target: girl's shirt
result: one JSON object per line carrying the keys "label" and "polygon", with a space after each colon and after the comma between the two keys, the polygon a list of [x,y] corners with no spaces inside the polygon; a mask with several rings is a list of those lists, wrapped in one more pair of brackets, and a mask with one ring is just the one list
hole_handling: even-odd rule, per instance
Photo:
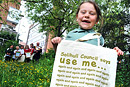
{"label": "girl's shirt", "polygon": [[[90,33],[96,33],[93,29],[85,30],[80,28],[76,28],[78,29],[75,29],[69,32],[66,38],[66,40],[70,40],[74,41],[81,38],[82,37]],[[97,39],[93,39],[86,41],[83,42],[87,43],[98,46],[98,39],[96,38]],[[100,45],[103,46],[104,44],[104,39],[101,35],[100,40]]]}
{"label": "girl's shirt", "polygon": [[30,54],[28,55],[30,55],[28,58],[30,58],[30,56],[31,56],[31,49],[24,49],[24,52],[26,57],[26,59],[28,54],[27,54],[25,54],[29,52]]}
{"label": "girl's shirt", "polygon": [[29,52],[31,52],[31,49],[24,49],[24,53]]}
{"label": "girl's shirt", "polygon": [[20,49],[21,54],[23,55],[24,53],[24,49]]}
{"label": "girl's shirt", "polygon": [[18,50],[14,50],[14,53],[18,52],[17,51],[21,52],[20,49]]}

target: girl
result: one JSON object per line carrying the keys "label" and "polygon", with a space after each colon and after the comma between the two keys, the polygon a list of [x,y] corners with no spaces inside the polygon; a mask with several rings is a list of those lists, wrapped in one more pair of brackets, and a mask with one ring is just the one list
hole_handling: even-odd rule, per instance
{"label": "girl", "polygon": [[[26,45],[24,50],[25,58],[25,62],[30,62],[31,60],[30,61],[31,54],[31,48],[30,50],[28,45]],[[29,54],[30,56],[28,56]],[[28,54],[28,55],[27,56],[27,54]]]}
{"label": "girl", "polygon": [[[99,45],[103,46],[104,44],[104,40],[102,36],[98,33],[97,33],[92,29],[95,24],[97,24],[100,19],[101,19],[102,22],[102,19],[101,12],[98,6],[95,2],[91,1],[86,1],[88,2],[82,2],[79,7],[76,13],[76,18],[78,23],[80,27],[80,28],[75,29],[68,33],[67,38],[66,36],[66,40],[81,41],[86,42],[84,43],[89,43],[95,45],[99,46],[97,45]],[[84,38],[89,38],[90,34],[93,34],[91,33],[96,33],[94,34],[100,35],[99,41],[97,38],[86,40],[81,40],[79,39],[85,36],[88,35],[88,36]],[[60,43],[62,39],[60,37],[56,37],[51,40],[51,41],[53,45],[55,50],[56,50],[58,43]],[[116,50],[118,55],[121,56],[119,55],[123,55],[123,52],[117,47],[113,48]],[[97,43],[100,42],[99,44]]]}

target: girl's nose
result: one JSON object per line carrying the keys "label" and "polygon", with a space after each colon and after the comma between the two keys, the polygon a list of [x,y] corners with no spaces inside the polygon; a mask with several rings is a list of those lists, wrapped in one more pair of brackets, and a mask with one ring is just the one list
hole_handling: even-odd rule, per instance
{"label": "girl's nose", "polygon": [[87,12],[85,15],[85,18],[89,18],[89,14]]}

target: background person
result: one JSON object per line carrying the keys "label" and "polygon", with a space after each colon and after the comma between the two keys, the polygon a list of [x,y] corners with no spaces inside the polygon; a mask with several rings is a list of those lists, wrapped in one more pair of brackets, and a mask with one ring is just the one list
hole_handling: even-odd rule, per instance
{"label": "background person", "polygon": [[5,61],[10,61],[12,58],[13,53],[14,55],[14,51],[13,47],[15,46],[11,45],[10,47],[5,50],[5,54],[4,58],[5,56]]}
{"label": "background person", "polygon": [[[14,50],[14,54],[12,58],[13,61],[17,60],[21,58],[21,52],[18,45],[17,47],[16,45],[16,49]],[[17,51],[19,54],[19,56],[16,56]]]}
{"label": "background person", "polygon": [[40,45],[40,43],[38,41],[35,48],[35,53],[33,57],[33,61],[39,61],[40,57],[40,53],[42,52],[42,47],[38,45]]}
{"label": "background person", "polygon": [[25,62],[30,62],[31,60],[30,61],[31,54],[31,50],[27,44],[24,49],[25,58]]}
{"label": "background person", "polygon": [[20,62],[24,62],[25,58],[24,51],[24,46],[22,45],[20,46],[21,58],[17,61]]}
{"label": "background person", "polygon": [[31,58],[30,59],[32,60],[34,55],[35,45],[34,47],[33,43],[30,44],[31,54]]}

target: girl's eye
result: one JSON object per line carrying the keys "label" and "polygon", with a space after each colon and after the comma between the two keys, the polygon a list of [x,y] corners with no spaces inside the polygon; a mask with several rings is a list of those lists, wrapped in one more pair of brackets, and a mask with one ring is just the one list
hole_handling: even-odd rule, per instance
{"label": "girl's eye", "polygon": [[83,14],[85,14],[85,11],[80,12]]}
{"label": "girl's eye", "polygon": [[90,11],[90,15],[95,15],[95,13],[91,12]]}

